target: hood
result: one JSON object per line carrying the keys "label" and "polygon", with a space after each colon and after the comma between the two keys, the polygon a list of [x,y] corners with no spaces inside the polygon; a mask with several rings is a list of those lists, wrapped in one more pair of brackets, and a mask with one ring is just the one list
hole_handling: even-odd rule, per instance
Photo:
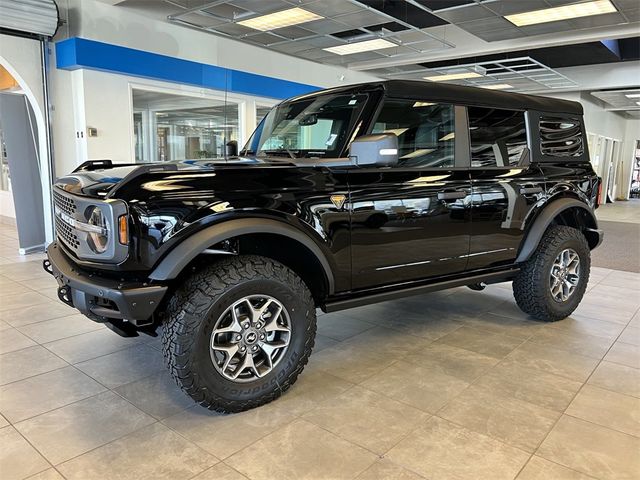
{"label": "hood", "polygon": [[222,167],[262,164],[268,163],[267,159],[260,159],[253,157],[235,157],[228,160],[221,159],[217,160],[188,160],[148,164],[120,165],[115,164],[112,168],[89,170],[77,170],[66,176],[56,179],[55,186],[72,194],[96,198],[106,198],[117,186],[122,185],[136,177],[144,174],[156,172],[185,171],[203,172],[212,171]]}

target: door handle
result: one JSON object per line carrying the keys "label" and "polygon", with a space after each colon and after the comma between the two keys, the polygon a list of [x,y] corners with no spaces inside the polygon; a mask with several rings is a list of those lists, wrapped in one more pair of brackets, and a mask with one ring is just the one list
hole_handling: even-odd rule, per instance
{"label": "door handle", "polygon": [[445,191],[443,192],[438,192],[437,197],[440,200],[454,200],[461,199],[465,198],[468,194],[464,191]]}
{"label": "door handle", "polygon": [[542,193],[543,189],[539,186],[534,186],[536,187],[524,187],[520,188],[520,194],[529,194]]}

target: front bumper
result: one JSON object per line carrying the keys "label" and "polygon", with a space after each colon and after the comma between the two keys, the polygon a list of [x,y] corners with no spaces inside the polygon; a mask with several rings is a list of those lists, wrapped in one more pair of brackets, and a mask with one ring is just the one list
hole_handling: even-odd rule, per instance
{"label": "front bumper", "polygon": [[168,287],[159,285],[149,285],[144,283],[120,281],[100,277],[85,273],[78,268],[62,250],[55,241],[47,249],[48,260],[43,261],[45,270],[56,278],[59,284],[58,293],[61,300],[93,319],[98,318],[116,325],[126,323],[135,327],[143,327],[152,324],[152,316],[167,291]]}

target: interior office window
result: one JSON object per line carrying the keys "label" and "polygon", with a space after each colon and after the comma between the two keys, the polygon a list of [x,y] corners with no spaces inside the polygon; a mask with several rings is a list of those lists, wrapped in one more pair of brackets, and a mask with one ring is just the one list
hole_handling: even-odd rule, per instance
{"label": "interior office window", "polygon": [[135,157],[137,162],[150,162],[180,160],[212,159],[224,157],[225,144],[232,140],[238,140],[238,104],[208,98],[194,97],[133,89],[133,120],[135,143]]}
{"label": "interior office window", "polygon": [[524,112],[482,107],[468,107],[470,136],[471,158],[471,167],[517,166],[521,160],[524,151],[527,146],[527,139]]}
{"label": "interior office window", "polygon": [[375,123],[372,133],[393,133],[397,135],[399,147],[399,160],[398,167],[433,168],[445,168],[454,166],[455,131],[454,106],[445,104],[437,104],[412,100],[396,100],[390,99],[385,102]]}
{"label": "interior office window", "polygon": [[584,147],[581,121],[574,119],[551,117],[541,117],[539,123],[541,146],[541,151],[543,155],[566,157],[578,157],[582,155],[584,151]]}
{"label": "interior office window", "polygon": [[260,124],[260,123],[268,113],[271,109],[273,107],[256,105],[256,126]]}

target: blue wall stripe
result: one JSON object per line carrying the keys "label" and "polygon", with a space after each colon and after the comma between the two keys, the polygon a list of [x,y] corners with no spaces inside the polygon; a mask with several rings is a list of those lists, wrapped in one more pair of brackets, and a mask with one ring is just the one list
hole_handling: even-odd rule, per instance
{"label": "blue wall stripe", "polygon": [[281,99],[312,92],[319,89],[319,87],[207,64],[200,63],[130,48],[84,39],[76,36],[56,43],[56,67],[67,70],[90,69],[185,84],[238,93]]}

